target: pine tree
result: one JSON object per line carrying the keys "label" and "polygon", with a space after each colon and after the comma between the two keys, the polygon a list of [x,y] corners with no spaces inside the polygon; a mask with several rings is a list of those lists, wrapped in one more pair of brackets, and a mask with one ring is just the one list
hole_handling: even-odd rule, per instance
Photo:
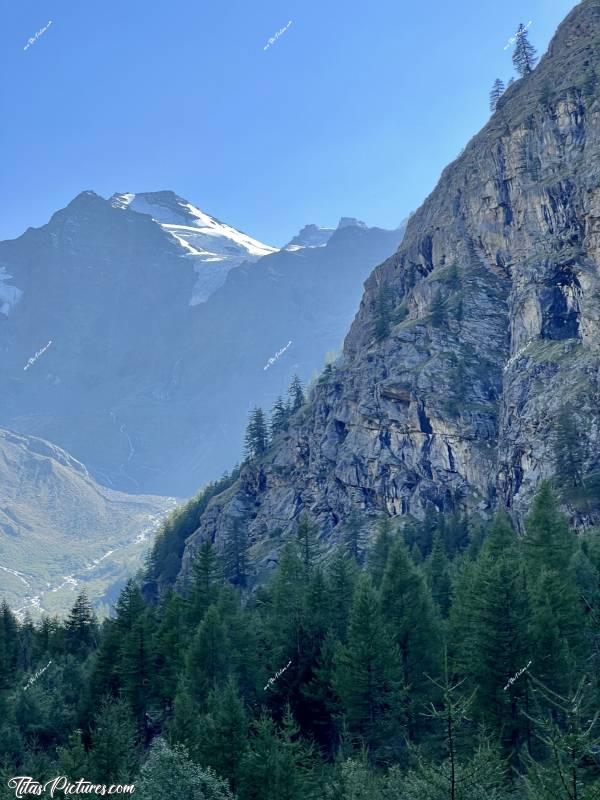
{"label": "pine tree", "polygon": [[417,727],[419,719],[417,708],[430,698],[431,684],[425,674],[437,674],[441,665],[441,634],[439,622],[429,593],[421,574],[413,564],[403,543],[395,542],[391,550],[380,590],[382,614],[389,625],[401,657],[403,685],[410,688],[407,710],[411,729]]}
{"label": "pine tree", "polygon": [[312,788],[311,771],[312,748],[299,738],[299,730],[288,707],[285,714],[282,727],[278,729],[272,719],[264,715],[254,724],[249,749],[242,760],[241,771],[241,797],[246,800],[317,800]]}
{"label": "pine tree", "polygon": [[229,674],[230,658],[230,649],[226,628],[215,606],[210,606],[193,639],[187,654],[186,674],[192,689],[194,699],[201,704],[205,703],[211,690],[216,687],[225,683]]}
{"label": "pine tree", "polygon": [[434,537],[432,550],[427,565],[427,574],[429,586],[435,603],[443,617],[447,617],[450,606],[450,591],[451,585],[449,571],[449,563],[445,551],[441,535],[437,532]]}
{"label": "pine tree", "polygon": [[91,749],[89,757],[90,777],[99,783],[127,783],[133,776],[137,763],[135,726],[127,705],[123,700],[105,699],[95,719],[91,736]]}
{"label": "pine tree", "polygon": [[368,556],[368,564],[371,577],[375,587],[379,587],[384,574],[393,539],[392,536],[392,524],[391,520],[387,514],[382,514],[377,527],[377,535],[373,547]]}
{"label": "pine tree", "polygon": [[339,648],[336,658],[336,667],[333,683],[340,700],[350,734],[368,747],[374,757],[397,751],[399,744],[397,737],[400,731],[400,710],[403,697],[401,688],[400,655],[380,611],[378,599],[369,579],[363,575],[359,581],[351,610],[347,643]]}
{"label": "pine tree", "polygon": [[334,635],[341,641],[345,641],[348,620],[358,573],[355,562],[351,560],[343,550],[339,547],[329,562],[327,574],[327,583],[329,594],[329,602],[331,629]]}
{"label": "pine tree", "polygon": [[498,78],[494,81],[490,94],[490,110],[492,113],[496,111],[498,101],[504,92],[505,88],[504,82]]}
{"label": "pine tree", "polygon": [[271,413],[270,430],[271,438],[275,438],[280,433],[286,429],[288,424],[289,412],[281,396],[279,396],[273,408]]}
{"label": "pine tree", "polygon": [[534,499],[532,509],[526,520],[525,529],[525,536],[523,541],[528,572],[533,577],[544,568],[555,570],[559,575],[565,575],[574,550],[575,540],[568,527],[567,519],[558,511],[556,499],[548,482],[543,481]]}
{"label": "pine tree", "polygon": [[585,454],[581,434],[574,416],[568,409],[564,409],[558,414],[554,442],[554,459],[556,475],[561,483],[572,487],[576,487],[582,484],[583,467]]}
{"label": "pine tree", "polygon": [[65,624],[67,643],[71,653],[77,653],[86,652],[97,643],[98,631],[97,620],[92,610],[85,589],[78,596],[70,612]]}
{"label": "pine tree", "polygon": [[[589,680],[584,676],[575,690],[564,696],[554,692],[540,680],[533,679],[537,697],[541,702],[537,704],[538,713],[529,717],[533,725],[535,735],[547,758],[537,760],[527,753],[526,763],[529,768],[524,781],[528,800],[597,800],[600,796],[600,779],[597,766],[597,756],[600,745],[600,733],[598,729],[599,714],[589,696]],[[547,710],[543,713],[539,706],[544,706]]]}
{"label": "pine tree", "polygon": [[305,397],[301,381],[297,374],[292,379],[288,392],[291,413],[295,413],[305,402]]}
{"label": "pine tree", "polygon": [[248,573],[248,563],[247,559],[248,541],[247,525],[240,517],[236,517],[231,520],[224,544],[223,555],[225,574],[226,579],[238,587],[245,587],[247,583]]}
{"label": "pine tree", "polygon": [[218,595],[218,590],[222,580],[222,571],[218,556],[211,541],[206,539],[200,546],[192,565],[192,579],[188,597],[188,614],[190,622],[195,626],[199,623],[210,606],[216,602]]}
{"label": "pine tree", "polygon": [[348,517],[345,524],[343,534],[343,540],[345,548],[350,557],[359,565],[362,563],[364,555],[364,521],[358,513],[354,509]]}
{"label": "pine tree", "polygon": [[19,648],[19,638],[17,620],[6,601],[3,601],[0,607],[0,693],[4,690],[11,688],[14,674],[17,668]]}
{"label": "pine tree", "polygon": [[297,538],[299,546],[300,556],[304,565],[305,573],[309,574],[315,565],[319,551],[319,546],[316,527],[305,511],[300,515],[297,527]]}
{"label": "pine tree", "polygon": [[493,727],[493,732],[499,735],[506,753],[515,753],[528,736],[523,715],[528,703],[528,687],[526,674],[512,684],[508,682],[534,658],[528,632],[531,614],[525,581],[519,559],[516,535],[506,515],[498,514],[477,563],[472,593],[465,623],[468,627],[469,646],[462,660],[472,684],[477,690],[474,707],[480,717]]}
{"label": "pine tree", "polygon": [[255,407],[250,415],[245,436],[245,454],[247,458],[251,460],[259,457],[266,452],[269,443],[267,426],[264,411],[259,407]]}
{"label": "pine tree", "polygon": [[184,746],[179,744],[172,747],[160,738],[154,741],[147,759],[142,768],[135,791],[144,800],[211,800],[234,800],[224,780],[218,776],[210,769],[205,769],[193,762]]}
{"label": "pine tree", "polygon": [[535,48],[531,44],[528,39],[528,34],[526,29],[521,22],[516,34],[516,40],[515,49],[512,57],[514,66],[521,77],[531,73],[537,60]]}
{"label": "pine tree", "polygon": [[239,695],[235,681],[230,678],[222,690],[212,690],[208,702],[208,713],[202,722],[201,761],[214,768],[217,773],[228,780],[232,790],[236,791],[240,780],[242,760],[247,748],[248,736],[248,722],[244,704]]}

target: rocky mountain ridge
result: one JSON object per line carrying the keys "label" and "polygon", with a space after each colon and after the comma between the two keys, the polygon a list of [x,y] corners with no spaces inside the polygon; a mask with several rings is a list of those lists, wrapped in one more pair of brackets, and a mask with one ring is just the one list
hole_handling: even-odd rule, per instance
{"label": "rocky mountain ridge", "polygon": [[[362,283],[375,265],[395,250],[403,233],[349,224],[331,234],[323,247],[279,251],[238,263],[247,248],[260,250],[259,245],[170,192],[114,197],[109,201],[92,192],[83,192],[41,228],[29,230],[16,240],[0,242],[0,406],[0,425],[54,442],[84,463],[96,480],[117,490],[184,497],[240,459],[248,410],[255,404],[270,408],[297,372],[305,382],[323,365],[327,351],[337,350],[359,303]],[[223,282],[202,302],[196,303],[200,268],[211,266],[203,257],[221,247],[226,263],[219,261]],[[272,358],[291,342],[283,354],[273,362]],[[223,251],[229,240],[234,253]]]}
{"label": "rocky mountain ridge", "polygon": [[[208,538],[221,546],[233,518],[242,516],[248,525],[255,558],[269,560],[281,539],[294,530],[300,512],[310,512],[324,536],[335,539],[350,510],[422,517],[429,503],[443,512],[458,508],[488,512],[503,505],[520,521],[540,480],[554,473],[553,442],[558,414],[571,414],[584,448],[584,475],[593,476],[600,468],[598,441],[600,422],[600,1],[583,0],[563,22],[537,68],[508,88],[488,124],[469,143],[460,157],[445,169],[435,190],[410,220],[401,247],[369,275],[359,310],[345,340],[343,355],[317,385],[309,401],[263,459],[245,465],[236,484],[210,502],[196,531],[188,540],[182,568],[185,573],[200,542]],[[570,508],[571,514],[585,524],[598,519],[598,509]]]}

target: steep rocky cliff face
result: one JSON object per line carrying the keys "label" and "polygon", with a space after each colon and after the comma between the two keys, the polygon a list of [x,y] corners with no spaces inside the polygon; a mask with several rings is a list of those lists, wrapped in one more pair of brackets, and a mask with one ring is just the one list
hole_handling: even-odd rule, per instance
{"label": "steep rocky cliff face", "polygon": [[245,466],[237,483],[210,504],[184,555],[184,572],[199,542],[208,536],[220,543],[232,516],[243,515],[249,522],[256,558],[268,558],[276,538],[290,531],[303,508],[312,513],[323,533],[335,539],[337,526],[351,508],[421,517],[428,502],[445,511],[457,507],[486,510],[502,504],[521,518],[540,479],[553,473],[553,440],[557,413],[564,408],[574,415],[585,443],[587,473],[598,469],[600,305],[600,1],[584,0],[563,22],[538,68],[509,87],[490,121],[443,174],[434,192],[411,218],[400,250],[370,274],[358,313],[346,339],[342,358],[316,387],[308,403],[262,461]]}

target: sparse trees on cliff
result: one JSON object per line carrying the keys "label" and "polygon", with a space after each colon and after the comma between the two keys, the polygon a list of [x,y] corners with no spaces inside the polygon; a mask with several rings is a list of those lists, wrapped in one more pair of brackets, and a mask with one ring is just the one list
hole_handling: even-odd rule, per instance
{"label": "sparse trees on cliff", "polygon": [[518,73],[522,77],[532,72],[534,66],[537,60],[536,51],[532,44],[528,41],[528,34],[525,26],[521,23],[517,31],[515,49],[513,55],[513,63]]}
{"label": "sparse trees on cliff", "polygon": [[498,101],[504,92],[505,88],[504,82],[498,78],[494,81],[490,94],[490,110],[492,113],[496,111]]}

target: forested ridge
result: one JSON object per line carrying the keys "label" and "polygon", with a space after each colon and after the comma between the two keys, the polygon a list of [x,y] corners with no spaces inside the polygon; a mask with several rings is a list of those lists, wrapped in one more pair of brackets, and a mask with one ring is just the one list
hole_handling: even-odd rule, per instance
{"label": "forested ridge", "polygon": [[203,543],[186,586],[166,592],[158,604],[147,603],[134,580],[123,589],[112,618],[98,624],[83,594],[66,620],[19,621],[5,604],[0,611],[0,752],[3,797],[15,797],[7,782],[14,775],[28,775],[43,783],[59,774],[103,784],[135,782],[138,797],[259,800],[443,800],[585,800],[600,797],[600,734],[596,718],[600,693],[600,536],[594,528],[575,535],[561,515],[550,484],[542,484],[521,536],[502,513],[491,520],[429,512],[423,521],[380,518],[376,536],[366,541],[366,520],[357,514],[346,521],[344,539],[336,551],[326,553],[310,518],[302,516],[295,535],[287,539],[271,582],[253,591],[224,577],[226,566],[210,542]]}

